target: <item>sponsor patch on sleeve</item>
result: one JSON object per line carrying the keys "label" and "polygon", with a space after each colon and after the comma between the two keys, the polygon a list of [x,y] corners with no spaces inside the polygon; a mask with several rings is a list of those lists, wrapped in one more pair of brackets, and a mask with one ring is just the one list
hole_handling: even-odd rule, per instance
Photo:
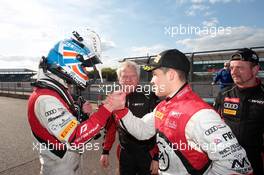
{"label": "sponsor patch on sleeve", "polygon": [[77,121],[78,120],[74,119],[67,125],[66,126],[64,130],[62,130],[62,131],[59,136],[60,136],[60,139],[63,140],[71,133],[72,133],[71,130],[75,129],[75,128],[77,125]]}

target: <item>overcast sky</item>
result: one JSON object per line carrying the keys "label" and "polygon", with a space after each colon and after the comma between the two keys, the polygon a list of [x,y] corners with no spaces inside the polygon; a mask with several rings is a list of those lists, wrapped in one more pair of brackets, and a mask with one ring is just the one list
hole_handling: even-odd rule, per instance
{"label": "overcast sky", "polygon": [[103,55],[102,59],[104,67],[115,66],[116,62],[124,57],[137,56],[142,56],[156,54],[163,50],[171,48],[176,48],[184,52],[198,51],[258,46],[264,46],[264,14],[263,10],[264,4],[263,0],[36,0],[35,0],[1,0],[0,11],[0,21],[1,25],[0,30],[0,68],[28,68],[37,70],[38,61],[42,55],[46,56],[48,52],[54,45],[57,42],[68,37],[73,30],[87,27],[96,31],[101,37],[103,48]]}

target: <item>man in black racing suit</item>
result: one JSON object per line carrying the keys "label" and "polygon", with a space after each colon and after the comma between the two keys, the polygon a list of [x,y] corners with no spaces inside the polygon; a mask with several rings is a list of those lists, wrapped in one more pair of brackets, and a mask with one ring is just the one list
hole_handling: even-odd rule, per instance
{"label": "man in black racing suit", "polygon": [[264,87],[260,80],[256,76],[258,72],[259,68],[259,59],[256,53],[250,49],[245,48],[237,51],[231,58],[230,65],[232,78],[233,78],[235,85],[226,89],[219,93],[214,105],[215,109],[220,113],[222,117],[225,121],[230,127],[241,145],[246,150],[248,158],[253,168],[254,174],[259,175],[263,175],[263,164],[261,155],[261,151],[263,142],[263,138],[262,138],[264,127]]}

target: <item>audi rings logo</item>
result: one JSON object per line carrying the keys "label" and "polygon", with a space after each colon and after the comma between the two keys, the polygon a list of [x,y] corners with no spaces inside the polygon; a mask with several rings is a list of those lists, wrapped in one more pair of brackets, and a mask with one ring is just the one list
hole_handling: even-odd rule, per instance
{"label": "audi rings logo", "polygon": [[58,111],[56,109],[52,109],[52,110],[45,112],[45,116],[47,117],[51,115],[56,113]]}
{"label": "audi rings logo", "polygon": [[205,135],[207,135],[207,136],[218,130],[218,127],[216,126],[214,126],[205,131]]}
{"label": "audi rings logo", "polygon": [[238,104],[228,103],[224,103],[224,108],[233,109],[235,110],[238,109]]}

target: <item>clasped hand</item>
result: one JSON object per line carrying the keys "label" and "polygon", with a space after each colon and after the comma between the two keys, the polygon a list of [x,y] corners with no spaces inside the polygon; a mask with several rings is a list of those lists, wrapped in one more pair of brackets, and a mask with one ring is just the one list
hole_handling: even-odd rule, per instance
{"label": "clasped hand", "polygon": [[103,102],[103,103],[107,108],[109,110],[112,112],[112,111],[117,110],[123,109],[125,106],[126,94],[124,92],[116,91],[108,95],[106,99]]}

